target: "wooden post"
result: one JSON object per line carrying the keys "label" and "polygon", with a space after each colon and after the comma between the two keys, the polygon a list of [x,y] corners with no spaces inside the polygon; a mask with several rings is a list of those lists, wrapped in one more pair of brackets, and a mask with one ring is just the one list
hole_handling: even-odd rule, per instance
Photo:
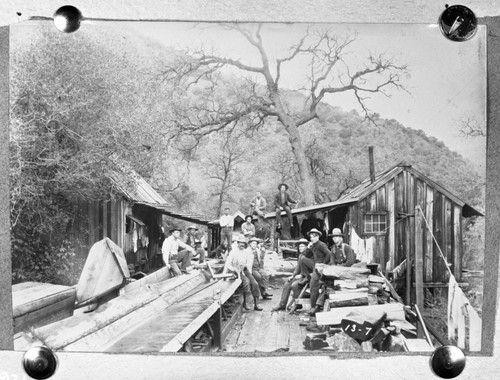
{"label": "wooden post", "polygon": [[223,345],[222,328],[222,314],[221,312],[222,304],[217,311],[213,316],[212,319],[213,323],[212,327],[213,335],[213,344],[220,349],[222,349]]}
{"label": "wooden post", "polygon": [[369,151],[369,166],[371,183],[375,182],[375,175],[374,156],[374,149],[373,145],[368,147]]}
{"label": "wooden post", "polygon": [[[415,276],[416,298],[416,304],[419,310],[423,310],[424,306],[424,298],[423,275],[423,224],[422,214],[420,208],[416,206],[415,211]],[[417,331],[417,335],[420,339],[423,337],[423,333],[421,327]]]}

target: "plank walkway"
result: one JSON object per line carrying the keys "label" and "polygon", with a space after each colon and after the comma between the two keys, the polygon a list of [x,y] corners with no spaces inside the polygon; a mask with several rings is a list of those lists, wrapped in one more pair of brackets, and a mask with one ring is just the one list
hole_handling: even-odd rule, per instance
{"label": "plank walkway", "polygon": [[278,305],[285,278],[277,278],[271,279],[271,283],[274,287],[272,300],[261,300],[260,305],[264,311],[244,311],[241,320],[236,323],[223,344],[223,350],[227,352],[270,352],[287,349],[291,352],[302,352],[306,351],[302,343],[307,333],[305,327],[299,326],[300,318],[300,314],[289,314],[285,311],[271,312],[272,309]]}

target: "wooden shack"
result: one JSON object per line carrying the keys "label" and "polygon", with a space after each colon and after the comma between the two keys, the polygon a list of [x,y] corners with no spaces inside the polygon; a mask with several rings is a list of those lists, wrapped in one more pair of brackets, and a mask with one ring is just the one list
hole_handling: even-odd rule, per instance
{"label": "wooden shack", "polygon": [[164,235],[162,228],[164,215],[183,221],[208,227],[209,221],[198,215],[176,212],[173,206],[168,202],[139,175],[131,169],[127,167],[127,177],[112,177],[117,195],[111,201],[79,201],[78,206],[79,211],[69,234],[70,240],[76,248],[78,257],[84,260],[93,244],[105,238],[109,238],[123,250],[128,264],[134,264],[143,261],[150,265],[155,257],[161,253],[161,245]]}
{"label": "wooden shack", "polygon": [[[447,282],[448,274],[444,261],[440,256],[438,245],[450,266],[451,271],[457,279],[461,279],[463,248],[463,237],[462,232],[463,218],[483,215],[439,184],[418,171],[409,164],[400,163],[371,179],[367,179],[336,201],[292,210],[293,214],[298,218],[302,235],[306,234],[306,225],[313,223],[320,224],[325,232],[324,237],[335,228],[340,228],[344,234],[344,241],[353,247],[360,261],[379,263],[384,273],[390,272],[407,258],[415,259],[415,246],[420,249],[423,255],[423,277],[428,286],[438,286]],[[416,242],[415,211],[419,205],[428,224],[421,226],[418,236],[423,237]],[[270,213],[265,216],[270,219],[275,218],[274,213]]]}

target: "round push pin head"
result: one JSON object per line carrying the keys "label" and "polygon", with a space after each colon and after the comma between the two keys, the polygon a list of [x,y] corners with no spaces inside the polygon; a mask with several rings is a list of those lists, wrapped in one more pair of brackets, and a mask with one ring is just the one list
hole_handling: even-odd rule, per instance
{"label": "round push pin head", "polygon": [[48,348],[43,346],[35,347],[28,350],[25,354],[23,358],[23,365],[24,369],[29,376],[35,379],[47,379],[52,376],[55,372],[57,367],[57,362],[56,357],[52,351]]}
{"label": "round push pin head", "polygon": [[462,350],[456,346],[446,345],[448,346],[443,346],[436,349],[431,357],[431,367],[433,371],[437,376],[448,379],[453,378],[461,374],[465,366],[465,356]]}
{"label": "round push pin head", "polygon": [[69,33],[74,32],[79,29],[82,19],[82,15],[80,11],[74,6],[67,5],[63,6],[56,11],[54,15],[54,23],[57,29],[62,32]]}
{"label": "round push pin head", "polygon": [[439,23],[442,33],[449,39],[455,41],[464,41],[470,39],[475,34],[477,27],[477,19],[473,12],[467,7],[460,5],[452,5],[454,6],[447,7],[440,17]]}

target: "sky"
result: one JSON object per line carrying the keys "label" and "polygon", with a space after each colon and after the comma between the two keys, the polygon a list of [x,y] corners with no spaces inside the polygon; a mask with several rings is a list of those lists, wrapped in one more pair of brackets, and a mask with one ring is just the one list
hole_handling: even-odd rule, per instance
{"label": "sky", "polygon": [[[270,58],[286,56],[287,49],[301,37],[308,28],[328,29],[341,36],[357,34],[356,41],[349,46],[346,60],[354,66],[362,64],[370,54],[384,53],[399,63],[408,65],[408,74],[401,80],[407,91],[391,91],[391,98],[375,94],[367,103],[370,109],[385,118],[397,120],[406,127],[420,129],[442,141],[451,149],[471,160],[480,171],[484,171],[485,159],[485,138],[467,139],[459,134],[460,124],[464,119],[473,118],[481,125],[485,125],[486,113],[486,40],[485,28],[481,26],[471,40],[463,42],[454,42],[445,38],[437,25],[357,24],[265,24],[261,32],[265,47],[270,53]],[[138,34],[167,46],[181,49],[202,47],[213,49],[220,55],[238,59],[245,63],[259,65],[259,61],[255,50],[237,32],[225,30],[217,24],[173,23],[132,23],[126,27]],[[323,99],[328,103],[348,111],[355,109],[361,113],[361,109],[352,93],[343,93]],[[298,89],[303,68],[299,62],[294,68],[287,66],[282,76],[281,88]]]}
{"label": "sky", "polygon": [[[345,60],[352,70],[362,68],[368,56],[383,53],[399,64],[408,66],[408,73],[401,80],[407,91],[389,91],[390,97],[375,93],[366,103],[372,112],[377,112],[382,118],[395,119],[406,127],[423,130],[427,135],[433,136],[442,141],[451,149],[473,162],[479,173],[484,175],[486,144],[485,138],[464,138],[459,132],[462,121],[468,118],[474,119],[479,125],[484,126],[486,118],[486,29],[481,25],[474,37],[466,42],[453,42],[444,37],[437,25],[407,24],[264,24],[261,34],[270,60],[286,56],[290,47],[302,37],[307,30],[328,30],[342,38],[348,36],[356,36],[356,40],[346,48]],[[212,50],[219,55],[239,60],[245,64],[259,66],[261,62],[256,50],[236,31],[227,29],[216,23],[138,22],[94,22],[101,27],[112,28],[114,34],[136,34],[138,43],[147,39],[155,43],[150,46],[163,46],[181,50],[202,48]],[[282,65],[281,88],[297,90],[305,83],[303,74],[307,72],[307,62],[299,60],[293,64]],[[347,111],[354,109],[363,114],[352,92],[326,96],[323,101]],[[256,27],[250,24],[243,24],[244,27]]]}

